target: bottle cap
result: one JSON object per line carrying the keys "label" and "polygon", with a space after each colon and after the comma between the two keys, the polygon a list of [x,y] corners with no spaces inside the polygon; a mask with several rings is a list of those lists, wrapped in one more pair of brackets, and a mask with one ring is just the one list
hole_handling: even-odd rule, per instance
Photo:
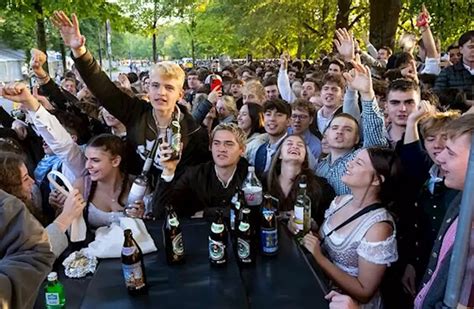
{"label": "bottle cap", "polygon": [[307,184],[305,183],[299,183],[299,187],[302,188],[306,188],[307,186]]}
{"label": "bottle cap", "polygon": [[50,281],[56,281],[58,278],[58,276],[56,272],[52,272],[50,273],[49,273],[47,278],[49,282]]}
{"label": "bottle cap", "polygon": [[124,231],[124,235],[130,234],[129,235],[133,234],[132,233],[132,230],[130,229],[125,229]]}

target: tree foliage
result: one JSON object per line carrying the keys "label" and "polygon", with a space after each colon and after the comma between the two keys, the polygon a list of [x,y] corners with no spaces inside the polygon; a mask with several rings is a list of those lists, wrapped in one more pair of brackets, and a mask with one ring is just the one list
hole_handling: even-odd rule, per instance
{"label": "tree foliage", "polygon": [[[103,50],[105,46],[104,21],[110,18],[113,30],[112,49],[114,56],[125,58],[132,57],[153,59],[152,37],[154,37],[156,54],[162,57],[175,58],[189,57],[194,53],[197,58],[215,57],[224,54],[243,59],[248,53],[256,57],[278,57],[282,51],[288,51],[293,57],[312,58],[323,52],[331,52],[334,33],[337,24],[346,26],[358,37],[372,28],[371,38],[377,43],[396,42],[398,36],[405,32],[419,33],[415,27],[416,17],[423,1],[432,15],[431,26],[435,35],[440,37],[443,48],[456,41],[460,34],[474,27],[474,1],[456,0],[383,0],[401,3],[400,16],[392,21],[394,25],[398,25],[397,31],[386,32],[384,21],[370,21],[371,0],[166,0],[116,0],[115,4],[104,0],[57,1],[53,0],[5,0],[5,5],[0,6],[0,39],[13,47],[27,50],[35,45],[36,19],[40,17],[46,21],[45,29],[49,47],[59,49],[59,39],[56,31],[52,29],[48,19],[54,10],[62,9],[68,12],[76,12],[80,18],[82,32],[86,35],[88,47],[97,55],[100,41]],[[43,15],[39,16],[34,7],[34,3],[41,5]],[[388,36],[378,41],[387,32]]]}

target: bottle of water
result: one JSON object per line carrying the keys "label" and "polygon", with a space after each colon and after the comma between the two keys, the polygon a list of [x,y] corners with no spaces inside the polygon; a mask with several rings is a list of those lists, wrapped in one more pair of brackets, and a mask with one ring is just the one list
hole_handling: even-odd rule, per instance
{"label": "bottle of water", "polygon": [[242,190],[244,193],[245,200],[247,205],[250,209],[253,206],[260,206],[263,200],[263,190],[262,185],[258,178],[256,177],[255,173],[255,169],[252,165],[248,167],[248,172],[247,176],[242,185]]}
{"label": "bottle of water", "polygon": [[252,233],[255,237],[257,234],[259,229],[260,211],[260,207],[263,201],[263,188],[261,183],[255,174],[255,169],[253,166],[249,166],[247,176],[242,185],[242,190],[244,193],[244,197],[246,205],[250,211],[250,224],[252,228]]}
{"label": "bottle of water", "polygon": [[56,272],[51,272],[48,276],[48,280],[46,285],[44,289],[45,291],[45,296],[46,308],[50,309],[54,309],[65,308],[65,304],[66,302],[64,288],[62,284],[58,280],[58,276]]}

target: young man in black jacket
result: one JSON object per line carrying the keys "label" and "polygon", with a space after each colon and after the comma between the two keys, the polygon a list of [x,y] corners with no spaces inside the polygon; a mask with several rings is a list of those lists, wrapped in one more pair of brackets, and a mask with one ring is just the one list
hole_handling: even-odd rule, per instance
{"label": "young man in black jacket", "polygon": [[227,213],[228,207],[237,187],[240,187],[247,173],[248,164],[244,157],[246,140],[244,132],[234,124],[218,124],[211,133],[211,147],[213,162],[204,163],[189,169],[178,179],[175,178],[176,165],[179,165],[179,160],[168,160],[171,151],[166,143],[160,145],[161,163],[164,168],[157,188],[154,207],[155,216],[161,216],[164,208],[168,203],[174,206],[179,215],[190,216],[197,212],[203,210],[206,217],[213,214],[213,210],[222,209]]}
{"label": "young man in black jacket", "polygon": [[[85,37],[81,35],[77,18],[73,13],[71,21],[64,12],[60,11],[54,13],[52,20],[55,26],[59,29],[65,45],[71,47],[73,59],[77,69],[90,91],[106,109],[127,127],[127,139],[136,146],[137,151],[143,160],[149,152],[155,140],[166,135],[166,132],[172,121],[179,121],[183,145],[181,160],[176,172],[176,177],[183,173],[185,167],[208,161],[209,157],[207,132],[196,122],[186,109],[178,106],[176,102],[183,98],[184,92],[183,88],[185,73],[179,66],[171,62],[162,62],[155,65],[150,72],[149,102],[136,97],[131,97],[119,90],[102,70],[85,46]],[[152,174],[156,176],[160,175],[162,169],[158,154],[154,159],[154,166],[158,169],[152,169]]]}

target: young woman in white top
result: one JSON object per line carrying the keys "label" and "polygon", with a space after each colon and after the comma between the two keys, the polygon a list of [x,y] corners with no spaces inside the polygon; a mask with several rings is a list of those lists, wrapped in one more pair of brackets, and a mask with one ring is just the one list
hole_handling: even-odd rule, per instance
{"label": "young woman in white top", "polygon": [[[351,189],[352,195],[337,196],[327,211],[318,235],[308,234],[304,237],[303,244],[312,254],[319,265],[337,287],[356,300],[363,304],[360,308],[383,308],[382,300],[378,291],[386,268],[398,259],[395,225],[393,218],[385,208],[395,195],[400,172],[400,163],[393,150],[382,148],[369,148],[363,150],[348,164],[347,171],[341,180]],[[366,211],[363,215],[341,227],[347,220],[360,211]]]}

